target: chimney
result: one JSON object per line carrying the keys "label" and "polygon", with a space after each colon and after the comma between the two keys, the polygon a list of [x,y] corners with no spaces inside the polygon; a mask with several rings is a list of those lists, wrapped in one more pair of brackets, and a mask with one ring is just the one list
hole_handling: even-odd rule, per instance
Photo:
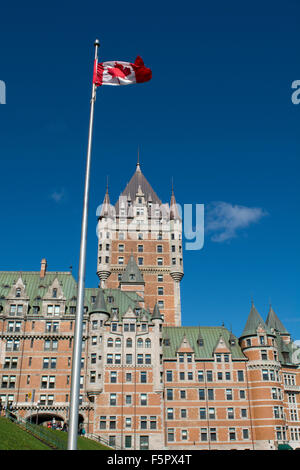
{"label": "chimney", "polygon": [[45,258],[44,257],[41,261],[40,278],[44,278],[46,273],[47,266],[47,262]]}

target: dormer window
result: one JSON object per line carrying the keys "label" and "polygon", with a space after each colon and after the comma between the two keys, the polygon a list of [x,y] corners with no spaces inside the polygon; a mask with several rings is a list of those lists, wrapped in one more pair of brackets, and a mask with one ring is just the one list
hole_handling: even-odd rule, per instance
{"label": "dormer window", "polygon": [[57,288],[54,288],[52,291],[52,296],[53,298],[57,298]]}
{"label": "dormer window", "polygon": [[142,199],[140,196],[138,199],[138,203],[141,204],[142,204]]}
{"label": "dormer window", "polygon": [[21,297],[21,288],[17,288],[16,291],[16,296],[17,298]]}
{"label": "dormer window", "polygon": [[135,274],[130,274],[130,280],[133,281],[135,280]]}

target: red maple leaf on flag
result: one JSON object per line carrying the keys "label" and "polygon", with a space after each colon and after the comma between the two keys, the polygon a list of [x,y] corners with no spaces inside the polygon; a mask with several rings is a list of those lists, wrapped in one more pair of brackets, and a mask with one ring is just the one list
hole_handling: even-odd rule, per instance
{"label": "red maple leaf on flag", "polygon": [[126,78],[127,76],[131,74],[131,69],[128,67],[126,67],[119,63],[116,63],[114,67],[112,67],[108,68],[108,73],[114,77]]}

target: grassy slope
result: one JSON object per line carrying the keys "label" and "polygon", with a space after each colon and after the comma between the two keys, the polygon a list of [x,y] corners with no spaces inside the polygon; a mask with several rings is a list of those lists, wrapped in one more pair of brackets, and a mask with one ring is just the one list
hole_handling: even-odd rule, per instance
{"label": "grassy slope", "polygon": [[49,447],[33,437],[26,432],[21,429],[15,424],[9,421],[8,419],[1,417],[0,420],[0,449],[3,450],[49,450]]}
{"label": "grassy slope", "polygon": [[[49,450],[50,448],[45,444],[36,439],[13,423],[8,418],[0,417],[0,450]],[[108,448],[101,444],[92,440],[82,437],[78,437],[78,442],[77,446],[78,450],[109,450]],[[67,447],[68,433],[45,428],[43,429],[51,436],[52,433],[59,439],[65,443],[66,449]]]}

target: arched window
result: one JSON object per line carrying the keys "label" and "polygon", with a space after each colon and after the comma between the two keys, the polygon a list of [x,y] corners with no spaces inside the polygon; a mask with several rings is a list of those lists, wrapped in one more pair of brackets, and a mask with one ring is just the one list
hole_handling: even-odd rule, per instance
{"label": "arched window", "polygon": [[141,338],[140,337],[137,341],[137,346],[138,348],[142,348],[143,346],[143,339]]}
{"label": "arched window", "polygon": [[107,343],[107,347],[113,347],[113,339],[112,338],[108,338]]}
{"label": "arched window", "polygon": [[16,291],[16,297],[21,297],[21,288],[17,288]]}
{"label": "arched window", "polygon": [[145,341],[145,347],[147,348],[151,348],[151,342],[150,338],[147,338]]}
{"label": "arched window", "polygon": [[120,338],[116,338],[115,342],[115,346],[116,348],[120,348],[121,346],[121,339]]}
{"label": "arched window", "polygon": [[132,347],[132,339],[131,338],[127,338],[126,345],[129,349],[130,348]]}

